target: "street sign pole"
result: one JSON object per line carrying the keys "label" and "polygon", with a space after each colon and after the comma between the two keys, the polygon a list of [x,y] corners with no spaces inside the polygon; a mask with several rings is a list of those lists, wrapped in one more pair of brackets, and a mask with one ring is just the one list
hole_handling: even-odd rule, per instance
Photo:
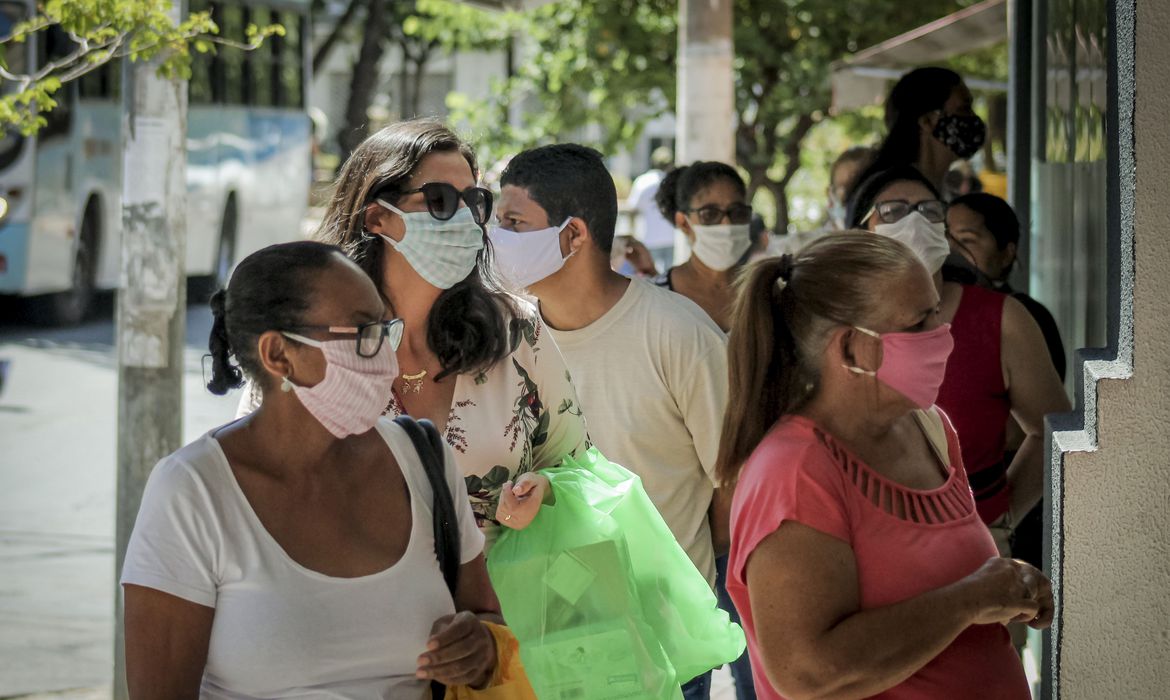
{"label": "street sign pole", "polygon": [[[164,79],[157,74],[158,60],[147,62],[123,62],[123,122],[121,272],[117,301],[118,397],[116,555],[115,577],[119,576],[147,476],[158,460],[182,446],[182,411],[183,342],[185,329],[186,165],[187,83],[182,80]],[[126,700],[122,587],[115,582],[115,700]],[[171,12],[176,25],[185,15],[186,0],[175,0]]]}

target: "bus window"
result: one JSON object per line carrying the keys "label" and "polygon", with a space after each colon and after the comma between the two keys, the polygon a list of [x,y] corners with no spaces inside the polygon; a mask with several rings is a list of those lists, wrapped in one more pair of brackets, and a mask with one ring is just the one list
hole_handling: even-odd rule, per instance
{"label": "bus window", "polygon": [[[212,75],[213,57],[212,53],[202,53],[192,50],[191,54],[192,60],[192,72],[189,84],[189,104],[209,104],[214,100]],[[210,6],[207,0],[189,0],[189,12],[193,14],[210,10]]]}
{"label": "bus window", "polygon": [[[42,139],[57,135],[68,133],[72,124],[74,85],[65,83],[54,95],[57,105],[44,116],[47,121],[46,125],[38,133]],[[38,66],[45,66],[51,62],[64,58],[76,50],[77,46],[63,29],[58,25],[51,25],[38,35]]]}
{"label": "bus window", "polygon": [[279,55],[279,76],[278,87],[279,105],[287,107],[302,107],[304,99],[304,81],[305,61],[302,42],[304,18],[294,13],[286,12],[280,14],[279,21],[287,33],[284,37],[274,37],[280,40],[278,45]]}
{"label": "bus window", "polygon": [[[246,103],[246,53],[238,48],[227,46],[220,46],[214,63],[217,69],[214,83],[216,88],[216,101],[233,105],[242,105]],[[246,41],[246,25],[244,9],[236,5],[216,3],[213,6],[213,16],[219,24],[221,36],[242,43]]]}
{"label": "bus window", "polygon": [[[0,127],[0,168],[5,168],[12,164],[20,154],[23,138],[16,129],[8,127]],[[23,74],[28,72],[28,44],[10,44],[0,46],[0,54],[6,62],[9,71],[14,74]],[[23,3],[4,2],[0,4],[0,35],[7,36],[11,34],[14,26],[25,19],[25,9]],[[0,81],[0,94],[7,94],[17,89],[17,83],[8,81]]]}
{"label": "bus window", "polygon": [[121,77],[121,59],[114,59],[95,70],[78,79],[78,90],[80,99],[107,100],[120,97]]}
{"label": "bus window", "polygon": [[[259,106],[275,106],[276,102],[275,86],[276,69],[274,65],[277,55],[274,50],[275,43],[267,39],[260,47],[248,53],[247,58],[249,69],[249,86],[252,99],[251,104]],[[248,22],[263,28],[272,23],[272,15],[267,8],[252,8],[248,14]]]}

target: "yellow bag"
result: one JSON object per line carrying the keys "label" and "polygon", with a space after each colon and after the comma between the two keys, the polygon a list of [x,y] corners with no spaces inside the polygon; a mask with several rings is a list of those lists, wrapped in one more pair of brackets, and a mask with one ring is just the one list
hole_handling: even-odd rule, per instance
{"label": "yellow bag", "polygon": [[518,641],[508,627],[488,622],[483,622],[494,638],[497,652],[497,663],[496,670],[488,686],[480,691],[466,686],[447,687],[445,700],[538,700],[530,684],[521,661]]}

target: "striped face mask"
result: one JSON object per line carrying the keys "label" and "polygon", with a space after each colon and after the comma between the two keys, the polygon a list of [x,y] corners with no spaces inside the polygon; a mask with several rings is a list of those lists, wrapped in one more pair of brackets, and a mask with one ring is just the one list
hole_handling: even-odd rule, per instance
{"label": "striped face mask", "polygon": [[364,433],[374,427],[392,397],[393,385],[399,370],[395,353],[390,343],[385,343],[373,357],[361,357],[355,350],[353,339],[320,341],[285,331],[285,337],[322,350],[327,363],[325,378],[312,387],[296,386],[286,377],[281,386],[284,391],[292,390],[308,411],[332,434],[339,439]]}
{"label": "striped face mask", "polygon": [[408,263],[426,282],[439,289],[449,289],[468,277],[476,266],[479,254],[484,246],[484,232],[475,221],[470,208],[461,206],[449,220],[438,220],[427,211],[415,212],[405,212],[379,198],[376,203],[400,215],[405,225],[405,233],[401,241],[395,241],[387,236],[382,236],[389,245],[402,254]]}

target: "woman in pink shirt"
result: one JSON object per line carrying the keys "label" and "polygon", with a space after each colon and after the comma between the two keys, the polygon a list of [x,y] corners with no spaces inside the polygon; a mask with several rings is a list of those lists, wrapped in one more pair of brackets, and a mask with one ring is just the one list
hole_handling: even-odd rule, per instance
{"label": "woman in pink shirt", "polygon": [[729,347],[732,402],[725,419],[718,469],[724,483],[735,483],[728,589],[743,618],[759,698],[894,698],[903,699],[1030,698],[1028,685],[1004,624],[1022,620],[1038,628],[1049,625],[1054,610],[1050,583],[1041,572],[1022,562],[998,557],[992,538],[977,513],[953,428],[934,404],[953,342],[939,315],[939,298],[931,277],[910,249],[893,239],[856,232],[824,237],[795,256],[763,261],[752,268],[736,300]]}

